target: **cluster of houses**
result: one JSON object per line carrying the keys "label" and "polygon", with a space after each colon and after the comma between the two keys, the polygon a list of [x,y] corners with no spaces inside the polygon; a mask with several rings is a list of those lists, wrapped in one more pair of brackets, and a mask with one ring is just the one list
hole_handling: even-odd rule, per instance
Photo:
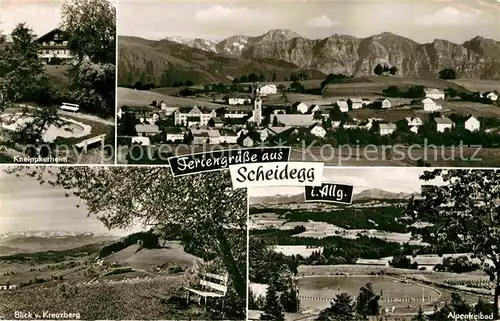
{"label": "cluster of houses", "polygon": [[[327,134],[327,129],[323,126],[323,121],[329,118],[332,106],[309,105],[304,102],[296,102],[290,106],[273,107],[269,119],[268,126],[262,126],[264,119],[262,112],[262,95],[270,95],[276,93],[277,89],[275,85],[265,85],[255,89],[252,97],[248,96],[242,97],[245,101],[240,101],[233,97],[227,97],[229,105],[221,105],[221,109],[217,110],[197,106],[185,107],[171,107],[162,101],[158,106],[160,110],[147,113],[139,117],[139,123],[135,127],[138,136],[132,138],[132,142],[144,145],[150,145],[150,138],[161,134],[160,142],[169,143],[214,144],[235,144],[240,143],[246,146],[252,146],[256,144],[256,134],[260,142],[265,142],[274,136],[304,133],[323,139]],[[366,120],[360,120],[355,118],[344,122],[336,120],[330,120],[332,131],[341,127],[345,129],[360,129],[371,130],[374,124],[378,124],[378,131],[380,136],[389,136],[397,130],[397,125],[380,118],[370,118]],[[359,109],[377,104],[377,108],[388,109],[393,107],[391,100],[387,98],[381,98],[373,101],[363,98],[349,98],[338,100],[334,103],[342,112]],[[444,91],[430,88],[425,90],[426,96],[421,102],[423,110],[429,113],[442,111],[442,106],[436,102],[445,97]],[[437,132],[441,133],[456,127],[455,123],[445,115],[434,118],[433,124]],[[424,121],[419,117],[405,117],[404,119],[410,131],[417,134]],[[477,118],[471,115],[465,121],[463,125],[465,129],[472,132],[479,131],[481,127],[480,122]],[[173,121],[173,125],[161,128],[157,123],[161,120],[168,118]],[[489,92],[490,99],[498,98],[494,92]],[[122,117],[123,111],[118,109],[118,118]],[[254,128],[251,134],[248,128],[249,123]]]}
{"label": "cluster of houses", "polygon": [[18,285],[12,284],[0,284],[0,290],[14,290],[18,288]]}
{"label": "cluster of houses", "polygon": [[[235,105],[251,105],[253,96],[249,94],[239,93],[232,93],[232,94],[224,96],[224,101],[226,105],[234,106]],[[265,84],[267,85],[258,86],[256,89],[257,91],[262,97],[272,95],[278,93],[278,89],[276,85],[272,84]]]}

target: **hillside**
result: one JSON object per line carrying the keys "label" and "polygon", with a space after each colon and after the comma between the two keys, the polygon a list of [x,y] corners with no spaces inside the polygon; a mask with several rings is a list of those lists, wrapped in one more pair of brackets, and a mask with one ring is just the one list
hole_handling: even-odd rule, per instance
{"label": "hillside", "polygon": [[275,72],[279,78],[289,77],[291,72],[305,72],[311,78],[323,78],[324,74],[320,72],[304,70],[293,63],[266,58],[254,59],[248,59],[241,57],[222,55],[209,51],[190,47],[184,44],[166,39],[159,41],[151,41],[141,38],[120,36],[119,40],[118,85],[131,85],[138,81],[145,83],[153,83],[158,86],[172,86],[175,82],[190,80],[196,83],[204,83],[227,82],[242,75],[252,73],[264,74],[268,79]]}
{"label": "hillside", "polygon": [[473,79],[500,79],[500,42],[478,36],[459,45],[445,40],[437,39],[430,43],[421,44],[410,39],[387,32],[363,38],[335,34],[323,39],[307,39],[290,30],[276,29],[256,37],[236,35],[218,42],[201,39],[176,39],[157,41],[128,37],[119,37],[120,51],[119,84],[123,84],[130,80],[135,80],[144,72],[144,79],[159,82],[163,71],[168,70],[168,76],[180,80],[185,77],[197,82],[220,80],[254,72],[267,72],[266,77],[273,72],[278,72],[278,79],[283,79],[279,74],[285,72],[289,74],[291,70],[298,69],[315,70],[324,74],[339,73],[356,76],[372,75],[374,67],[379,63],[398,67],[398,76],[420,78],[436,78],[442,68],[454,68],[460,78]]}
{"label": "hillside", "polygon": [[170,242],[164,247],[156,249],[151,249],[141,248],[137,245],[131,245],[122,250],[112,254],[104,258],[105,263],[116,263],[126,265],[136,269],[143,269],[148,270],[153,266],[190,268],[198,262],[201,262],[201,259],[193,255],[186,253],[180,244],[174,241]]}

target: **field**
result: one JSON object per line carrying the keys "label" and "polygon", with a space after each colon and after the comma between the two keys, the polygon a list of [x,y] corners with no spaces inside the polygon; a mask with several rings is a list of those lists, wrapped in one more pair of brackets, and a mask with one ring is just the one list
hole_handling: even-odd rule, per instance
{"label": "field", "polygon": [[466,88],[448,81],[439,79],[418,79],[387,76],[370,76],[357,79],[353,79],[350,83],[328,84],[323,91],[323,97],[348,96],[360,97],[371,96],[382,96],[382,90],[390,86],[396,86],[400,88],[400,90],[405,90],[412,86],[419,85],[431,88],[441,88],[439,89],[453,88],[459,91],[468,92]]}
{"label": "field", "polygon": [[151,102],[155,100],[159,102],[162,101],[166,102],[170,106],[192,106],[196,105],[214,109],[222,107],[218,104],[209,102],[202,102],[198,99],[187,98],[168,96],[152,91],[143,91],[120,87],[117,90],[117,106],[149,106]]}
{"label": "field", "polygon": [[474,92],[478,91],[482,93],[495,90],[500,91],[500,81],[496,80],[479,80],[461,79],[457,79],[455,80],[448,80],[451,82],[467,89]]}

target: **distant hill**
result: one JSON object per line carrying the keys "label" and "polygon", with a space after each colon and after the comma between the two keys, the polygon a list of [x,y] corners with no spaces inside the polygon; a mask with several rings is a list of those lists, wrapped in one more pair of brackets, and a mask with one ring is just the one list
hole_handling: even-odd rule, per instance
{"label": "distant hill", "polygon": [[372,75],[375,67],[378,63],[398,67],[397,76],[416,78],[437,78],[439,71],[445,68],[452,68],[457,71],[458,77],[469,79],[500,79],[500,42],[478,36],[459,45],[446,40],[437,39],[430,43],[422,44],[407,38],[386,32],[364,38],[336,34],[322,39],[308,39],[290,30],[276,29],[256,37],[236,35],[218,42],[201,39],[184,39],[172,38],[156,41],[130,37],[119,37],[119,57],[118,76],[120,85],[127,84],[143,79],[145,82],[164,83],[190,80],[199,83],[223,81],[254,72],[259,74],[263,73],[268,79],[275,71],[280,81],[289,76],[290,72],[304,70],[311,76],[319,78],[330,73],[358,76]]}
{"label": "distant hill", "polygon": [[293,63],[267,58],[258,59],[239,57],[231,55],[221,55],[211,51],[191,47],[185,44],[165,39],[158,41],[153,41],[135,37],[119,36],[118,85],[132,85],[138,81],[145,83],[153,83],[157,86],[171,86],[177,82],[190,80],[197,84],[224,82],[231,82],[233,78],[252,73],[262,74],[269,79],[275,72],[278,78],[290,77],[291,73],[304,72],[311,79],[326,77],[323,73],[316,70],[308,70],[300,67]]}
{"label": "distant hill", "polygon": [[112,254],[105,257],[104,261],[109,264],[114,263],[123,264],[136,269],[145,269],[149,270],[153,266],[190,268],[203,260],[193,255],[186,253],[181,245],[177,242],[172,241],[162,248],[150,249],[141,248],[137,245],[131,245],[118,252]]}
{"label": "distant hill", "polygon": [[[418,196],[418,193],[404,193],[406,192],[394,193],[379,189],[368,189],[353,195],[353,201],[383,200],[400,200],[409,199],[413,196]],[[281,195],[258,197],[250,197],[249,204],[259,204],[263,205],[270,204],[279,204],[300,203],[304,202],[304,194],[297,194],[295,195]]]}
{"label": "distant hill", "polygon": [[117,236],[88,233],[79,233],[60,231],[22,231],[18,232],[0,234],[0,241],[1,245],[0,250],[0,255],[7,255],[21,253],[28,253],[48,251],[61,251],[81,247],[86,245],[111,241],[118,239]]}

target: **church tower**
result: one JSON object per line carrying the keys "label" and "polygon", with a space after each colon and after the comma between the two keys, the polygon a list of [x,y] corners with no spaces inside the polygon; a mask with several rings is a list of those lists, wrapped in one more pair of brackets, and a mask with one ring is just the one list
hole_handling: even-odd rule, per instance
{"label": "church tower", "polygon": [[262,102],[260,94],[260,89],[257,83],[257,86],[255,90],[254,89],[253,106],[252,119],[255,124],[259,127],[262,123]]}

